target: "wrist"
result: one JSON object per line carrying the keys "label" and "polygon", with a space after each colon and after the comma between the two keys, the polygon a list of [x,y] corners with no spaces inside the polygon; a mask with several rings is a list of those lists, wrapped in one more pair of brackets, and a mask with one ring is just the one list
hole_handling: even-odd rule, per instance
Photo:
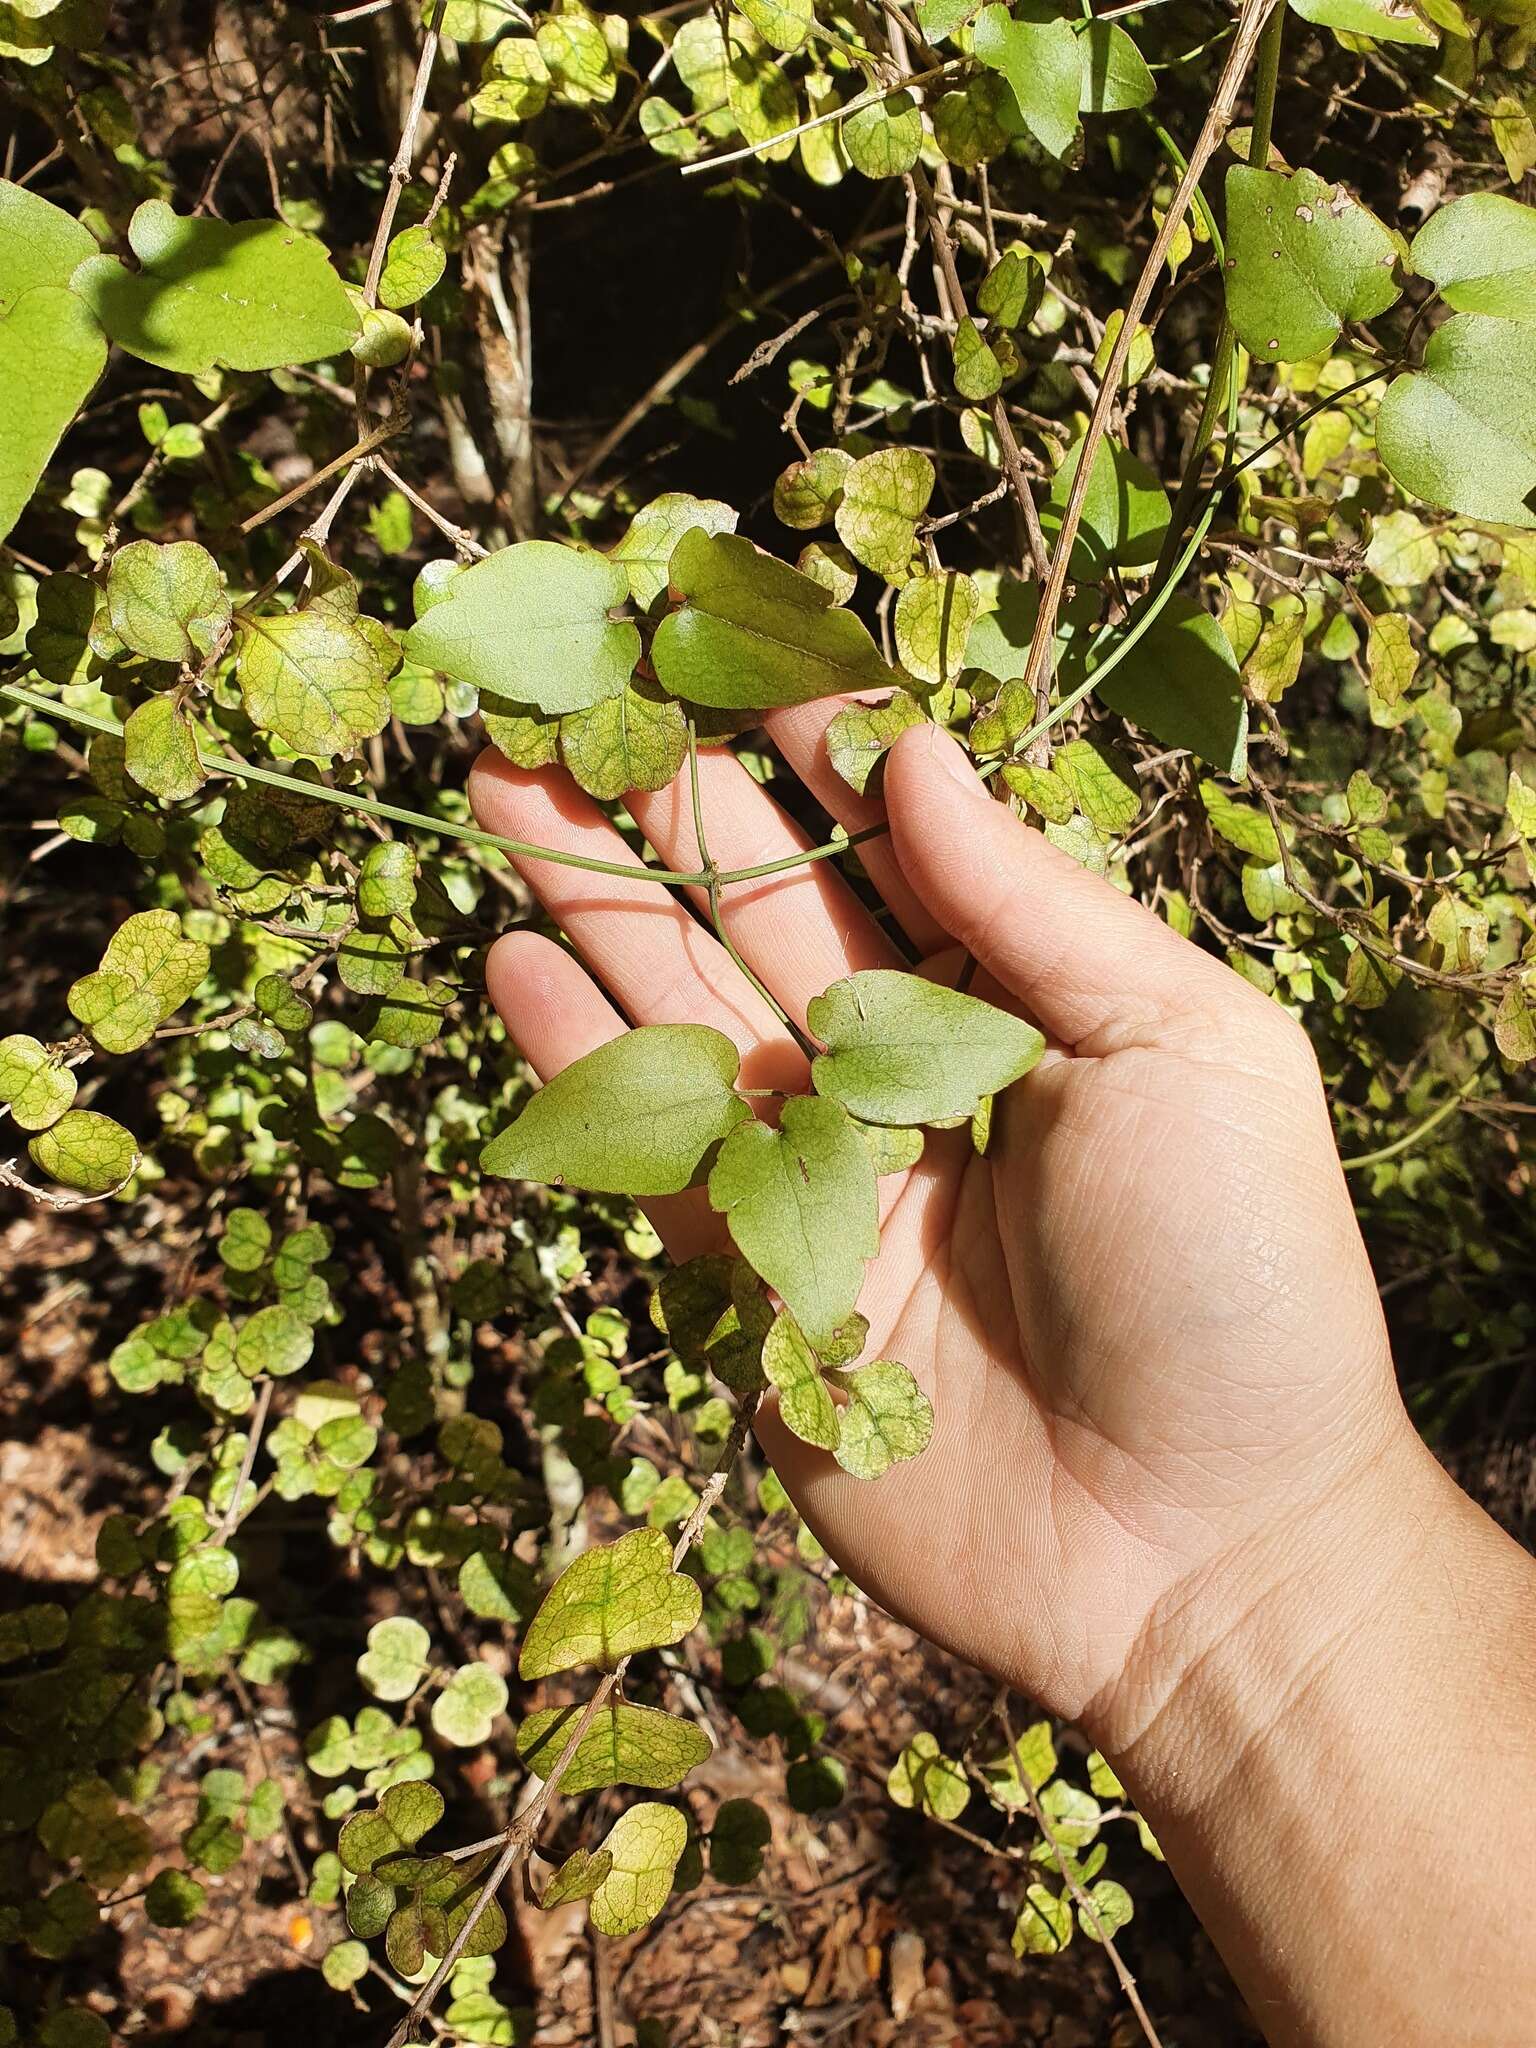
{"label": "wrist", "polygon": [[1398,1409],[1374,1449],[1314,1493],[1286,1506],[1169,1591],[1143,1625],[1122,1674],[1085,1719],[1101,1749],[1145,1782],[1145,1796],[1182,1804],[1218,1794],[1227,1762],[1264,1738],[1293,1704],[1298,1689],[1348,1664],[1384,1616],[1392,1616],[1399,1640],[1411,1625],[1428,1550],[1436,1546],[1446,1516],[1467,1505]]}

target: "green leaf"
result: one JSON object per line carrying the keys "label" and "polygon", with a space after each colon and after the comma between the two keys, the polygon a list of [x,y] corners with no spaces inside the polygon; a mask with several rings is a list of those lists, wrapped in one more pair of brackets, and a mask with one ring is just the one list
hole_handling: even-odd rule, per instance
{"label": "green leaf", "polygon": [[415,225],[394,236],[389,244],[378,286],[378,299],[385,308],[397,310],[415,303],[427,295],[442,277],[446,264],[446,255],[425,225]]}
{"label": "green leaf", "polygon": [[313,1353],[314,1334],[310,1324],[293,1309],[274,1303],[255,1312],[241,1326],[235,1341],[235,1360],[242,1374],[253,1379],[264,1374],[282,1378],[302,1369]]}
{"label": "green leaf", "polygon": [[525,1681],[592,1663],[611,1670],[630,1653],[677,1642],[698,1623],[702,1601],[696,1581],[673,1570],[671,1546],[661,1529],[646,1528],[582,1553],[556,1580],[530,1626],[520,1651],[518,1671]]}
{"label": "green leaf", "polygon": [[1507,1059],[1520,1064],[1536,1060],[1536,1005],[1531,992],[1520,981],[1511,981],[1505,989],[1494,1021],[1494,1038],[1499,1051]]}
{"label": "green leaf", "polygon": [[564,763],[580,786],[601,801],[613,801],[631,790],[660,790],[675,778],[687,757],[687,719],[676,700],[662,695],[655,685],[637,679],[628,682],[620,692],[586,710],[568,714],[559,723],[559,744]]}
{"label": "green leaf", "polygon": [[124,762],[128,775],[146,791],[167,801],[179,801],[194,796],[207,780],[200,757],[195,729],[181,702],[176,697],[155,697],[137,706],[130,714],[124,729]]}
{"label": "green leaf", "polygon": [[[935,469],[927,456],[910,449],[888,446],[858,460],[844,480],[842,497],[835,514],[836,534],[858,561],[896,585],[905,582],[911,570],[917,523],[927,508],[935,483]],[[864,678],[865,686],[879,678]]]}
{"label": "green leaf", "polygon": [[72,287],[112,338],[129,352],[168,371],[199,377],[219,366],[247,372],[312,361],[349,349],[359,333],[359,319],[320,242],[278,221],[255,221],[235,225],[211,219],[179,217],[165,201],[151,198],[138,207],[129,223],[128,240],[140,267],[136,275],[111,256],[90,256],[73,274]]}
{"label": "green leaf", "polygon": [[554,96],[570,106],[603,105],[612,100],[618,87],[614,58],[599,23],[588,14],[570,12],[542,17],[536,32],[537,46],[550,74]]}
{"label": "green leaf", "polygon": [[692,1184],[707,1150],[751,1114],[734,1089],[740,1053],[722,1033],[700,1025],[658,1025],[627,1032],[570,1065],[545,1085],[513,1124],[491,1140],[481,1152],[481,1169],[495,1177],[574,1185],[600,1192],[651,1195],[675,1193]]}
{"label": "green leaf", "polygon": [[533,1611],[537,1603],[536,1583],[530,1569],[510,1553],[499,1555],[476,1550],[464,1562],[459,1571],[458,1590],[470,1612],[485,1618],[505,1622],[520,1622]]}
{"label": "green leaf", "polygon": [[406,658],[480,689],[550,713],[578,712],[619,693],[628,681],[641,651],[638,627],[608,617],[630,594],[624,564],[589,549],[529,540],[503,549],[451,578],[444,596],[404,636]]}
{"label": "green leaf", "polygon": [[1200,784],[1200,792],[1211,826],[1218,834],[1247,855],[1266,864],[1280,860],[1280,846],[1270,819],[1255,806],[1236,801],[1215,782],[1204,778]]}
{"label": "green leaf", "polygon": [[737,1885],[750,1884],[759,1875],[763,1862],[763,1851],[772,1839],[771,1822],[761,1806],[751,1799],[737,1798],[723,1801],[718,1808],[708,1837],[711,1872],[719,1883]]}
{"label": "green leaf", "polygon": [[887,751],[901,732],[926,720],[924,709],[910,693],[900,689],[880,705],[852,704],[833,718],[826,730],[827,755],[836,772],[860,794],[866,792]]}
{"label": "green leaf", "polygon": [[1073,1930],[1072,1910],[1069,1902],[1037,1882],[1028,1886],[1011,1939],[1011,1947],[1016,1956],[1057,1954],[1071,1941]]}
{"label": "green leaf", "polygon": [[591,1896],[591,1923],[599,1932],[615,1937],[638,1931],[658,1915],[670,1894],[674,1873],[687,1842],[687,1822],[681,1811],[653,1802],[640,1802],[623,1813],[600,1846],[612,1857],[612,1868]]}
{"label": "green leaf", "polygon": [[921,1730],[903,1749],[887,1778],[888,1795],[898,1807],[932,1813],[945,1820],[956,1820],[969,1804],[970,1790],[963,1765],[943,1753],[935,1735]]}
{"label": "green leaf", "polygon": [[487,1665],[477,1662],[459,1667],[431,1705],[431,1726],[442,1739],[458,1747],[475,1747],[489,1740],[496,1718],[505,1711],[509,1693],[504,1679]]}
{"label": "green leaf", "polygon": [[188,1873],[176,1868],[165,1868],[158,1873],[146,1889],[144,1901],[146,1915],[154,1926],[180,1928],[189,1925],[201,1911],[206,1901],[206,1888]]}
{"label": "green leaf", "polygon": [[841,125],[842,144],[853,167],[872,180],[900,177],[911,171],[920,153],[923,133],[921,113],[912,94],[903,89],[862,107],[845,118]]}
{"label": "green leaf", "polygon": [[1536,383],[1524,329],[1504,320],[1466,312],[1447,321],[1431,336],[1420,370],[1397,376],[1380,403],[1376,424],[1376,447],[1389,472],[1412,495],[1470,517],[1525,528],[1536,526]]}
{"label": "green leaf", "polygon": [[[366,1652],[357,1660],[357,1673],[372,1696],[389,1701],[410,1699],[426,1674],[430,1638],[424,1626],[409,1617],[396,1616],[374,1624],[368,1631]],[[427,1821],[418,1833],[433,1823]]]}
{"label": "green leaf", "polygon": [[735,0],[741,12],[768,44],[787,53],[798,50],[804,42],[814,22],[814,0]]}
{"label": "green leaf", "polygon": [[876,1360],[856,1371],[838,1376],[838,1383],[850,1397],[841,1414],[841,1440],[834,1450],[838,1463],[857,1479],[877,1479],[894,1463],[912,1458],[925,1450],[931,1438],[934,1418],[932,1405],[907,1368],[892,1360]]}
{"label": "green leaf", "polygon": [[725,1214],[738,1249],[796,1317],[813,1346],[829,1341],[854,1310],[866,1263],[879,1251],[876,1178],[870,1154],[842,1107],[819,1097],[800,1097],[786,1103],[778,1130],[756,1121],[747,1122],[727,1136],[708,1181],[711,1205]]}
{"label": "green leaf", "polygon": [[[692,1722],[658,1710],[622,1701],[605,1705],[583,1737],[559,1781],[559,1790],[568,1797],[618,1783],[648,1789],[669,1789],[710,1756],[713,1746],[707,1732]],[[516,1745],[519,1756],[541,1778],[553,1773],[582,1709],[571,1706],[545,1709],[530,1716],[517,1731]]]}
{"label": "green leaf", "polygon": [[[74,1071],[59,1063],[42,1043],[26,1034],[13,1034],[0,1040],[0,1102],[8,1105],[11,1118],[20,1129],[30,1132],[46,1130],[69,1110],[78,1089]],[[1512,790],[1518,778],[1511,777]]]}
{"label": "green leaf", "polygon": [[1436,30],[1411,0],[1288,0],[1292,11],[1308,22],[1333,29],[1341,35],[1363,35],[1379,40],[1432,47],[1440,40]]}
{"label": "green leaf", "polygon": [[840,1439],[839,1413],[822,1375],[820,1363],[793,1316],[785,1311],[776,1317],[762,1346],[762,1365],[766,1376],[779,1393],[780,1414],[787,1428],[802,1441],[824,1449],[836,1449]]}
{"label": "green leaf", "polygon": [[808,1028],[828,1049],[813,1062],[813,1083],[818,1091],[866,1123],[905,1126],[973,1115],[981,1099],[1010,1085],[1037,1063],[1045,1043],[1036,1027],[976,997],[905,972],[879,969],[861,972],[836,983],[809,1004]]}
{"label": "green leaf", "polygon": [[945,571],[915,577],[901,589],[894,610],[893,627],[898,656],[909,673],[927,683],[941,686],[954,682],[965,664],[965,652],[970,632],[981,610],[981,596],[973,578],[960,572]]}
{"label": "green leaf", "polygon": [[709,533],[735,532],[738,515],[735,509],[721,501],[696,498],[684,492],[669,492],[655,498],[637,512],[610,554],[624,565],[632,597],[642,609],[648,609],[667,588],[670,559],[682,534],[697,529]]}
{"label": "green leaf", "polygon": [[368,1950],[364,1942],[354,1939],[346,1939],[334,1944],[327,1952],[321,1962],[321,1973],[327,1985],[334,1990],[345,1991],[365,1977],[369,1964]]}
{"label": "green leaf", "polygon": [[1139,108],[1155,98],[1155,80],[1131,36],[1115,22],[1091,21],[1077,33],[1082,68],[1078,111],[1106,114]]}
{"label": "green leaf", "polygon": [[1043,298],[1046,272],[1043,263],[1031,253],[1009,248],[1004,251],[977,290],[976,307],[996,327],[1010,330],[1021,326],[1038,308]]}
{"label": "green leaf", "polygon": [[24,293],[39,286],[66,288],[75,269],[86,258],[97,253],[97,243],[86,226],[64,210],[22,186],[0,178],[0,318],[6,316]]}
{"label": "green leaf", "polygon": [[[1154,472],[1127,450],[1105,438],[1097,448],[1072,553],[1070,574],[1074,581],[1093,582],[1105,580],[1112,565],[1123,572],[1149,569],[1156,561],[1172,510],[1166,493]],[[1049,496],[1041,511],[1041,527],[1048,540],[1055,541],[1083,447],[1081,439],[1069,450],[1053,479]]]}
{"label": "green leaf", "polygon": [[98,969],[73,983],[67,997],[70,1010],[102,1049],[117,1054],[137,1049],[194,993],[208,971],[210,955],[206,944],[185,938],[179,917],[167,908],[130,915],[115,931],[104,952]]}
{"label": "green leaf", "polygon": [[1412,268],[1435,283],[1447,304],[1460,313],[1478,313],[1536,325],[1536,210],[1496,193],[1474,193],[1444,205],[1420,228],[1409,249]]}
{"label": "green leaf", "polygon": [[156,660],[185,663],[209,652],[230,621],[230,603],[215,559],[195,542],[156,543],[137,540],[117,551],[107,578],[107,601],[113,629],[128,648]]}
{"label": "green leaf", "polygon": [[[0,389],[6,393],[6,424],[0,439],[0,541],[9,534],[30,498],[64,431],[101,375],[107,356],[107,340],[79,298],[62,286],[36,285],[25,291],[0,321]],[[0,227],[0,246],[4,246],[4,229]]]}
{"label": "green leaf", "polygon": [[314,544],[306,544],[313,577],[308,601],[284,614],[238,614],[236,674],[247,714],[258,727],[274,734],[293,752],[323,760],[350,751],[383,729],[391,713],[386,681],[400,663],[400,650],[384,624],[359,612],[357,586],[349,575],[332,567]]}
{"label": "green leaf", "polygon": [[774,511],[780,522],[796,530],[814,530],[833,518],[841,502],[843,489],[855,461],[845,450],[829,447],[816,450],[802,460],[791,464],[779,475],[774,488]]}
{"label": "green leaf", "polygon": [[954,383],[957,391],[962,397],[975,401],[985,400],[999,391],[1003,381],[1003,366],[972,318],[966,317],[958,325],[953,346]]}
{"label": "green leaf", "polygon": [[[424,1783],[408,1783],[387,1789],[375,1810],[352,1815],[342,1827],[337,1846],[344,1868],[360,1875],[370,1873],[381,1860],[413,1849],[423,1836],[441,1819],[446,1806],[442,1795],[435,1787]],[[354,1923],[354,1931],[364,1931]]]}
{"label": "green leaf", "polygon": [[592,1852],[580,1847],[566,1859],[550,1878],[539,1901],[541,1908],[546,1910],[575,1899],[590,1898],[613,1869],[613,1858],[607,1848]]}
{"label": "green leaf", "polygon": [[985,6],[975,22],[972,51],[979,62],[1000,73],[1008,82],[1024,124],[1049,155],[1061,159],[1077,134],[1079,102],[1084,73],[1076,35],[1068,20],[1016,21],[1003,4]]}
{"label": "green leaf", "polygon": [[488,737],[509,762],[526,770],[535,770],[553,763],[559,756],[560,718],[513,707],[504,699],[483,695],[480,704],[481,717]]}
{"label": "green leaf", "polygon": [[690,702],[728,710],[790,705],[894,681],[863,624],[852,613],[833,607],[827,590],[735,535],[687,532],[671,556],[671,582],[686,604],[663,621],[652,644],[651,662],[664,689]]}
{"label": "green leaf", "polygon": [[1245,778],[1248,719],[1236,660],[1218,622],[1191,598],[1176,595],[1127,657],[1097,690],[1101,701],[1169,747],[1185,747],[1237,781]]}
{"label": "green leaf", "polygon": [[1226,302],[1235,332],[1257,361],[1287,361],[1317,357],[1332,347],[1346,322],[1367,320],[1391,307],[1400,295],[1393,268],[1401,250],[1400,240],[1341,186],[1334,187],[1306,168],[1290,174],[1237,165],[1227,171]]}

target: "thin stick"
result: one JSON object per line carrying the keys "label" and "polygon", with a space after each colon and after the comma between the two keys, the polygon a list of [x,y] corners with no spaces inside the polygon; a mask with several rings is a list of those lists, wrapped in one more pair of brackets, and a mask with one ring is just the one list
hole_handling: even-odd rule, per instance
{"label": "thin stick", "polygon": [[412,93],[396,154],[390,166],[390,179],[381,208],[363,288],[363,296],[370,307],[377,305],[378,286],[389,238],[404,187],[410,177],[416,135],[441,37],[441,27],[447,0],[436,0],[432,18],[423,38]]}
{"label": "thin stick", "polygon": [[1043,677],[1048,680],[1052,663],[1054,632],[1098,447],[1106,432],[1134,335],[1174,238],[1190,206],[1197,185],[1233,114],[1237,93],[1266,24],[1280,0],[1245,0],[1243,15],[1214,96],[1184,172],[1123,315],[1082,443],[1040,604],[1023,682],[1038,698]]}
{"label": "thin stick", "polygon": [[1135,1980],[1119,1955],[1112,1938],[1090,1897],[1073,1871],[1056,1838],[1020,1756],[1007,1709],[1007,1692],[999,1696],[998,1709],[1014,1771],[1032,1818],[1053,1853],[1061,1875],[1076,1906],[1104,1950],[1150,2048],[1162,2048],[1160,2037],[1140,1996]]}

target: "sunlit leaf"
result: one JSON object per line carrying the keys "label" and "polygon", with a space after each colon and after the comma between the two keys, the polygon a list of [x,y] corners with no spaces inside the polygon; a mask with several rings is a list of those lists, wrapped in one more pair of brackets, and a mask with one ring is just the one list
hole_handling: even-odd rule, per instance
{"label": "sunlit leaf", "polygon": [[1393,270],[1402,243],[1341,186],[1334,186],[1305,168],[1291,174],[1235,165],[1227,173],[1226,305],[1237,335],[1258,361],[1288,361],[1321,355],[1334,343],[1346,322],[1368,320],[1391,306],[1401,293]]}
{"label": "sunlit leaf", "polygon": [[653,1802],[641,1802],[628,1809],[612,1827],[600,1848],[612,1857],[612,1868],[592,1895],[590,1909],[592,1924],[600,1932],[615,1937],[638,1931],[658,1915],[670,1894],[673,1877],[687,1841],[687,1822],[681,1811]]}
{"label": "sunlit leaf", "polygon": [[[603,1705],[559,1779],[559,1788],[567,1797],[618,1783],[646,1789],[667,1789],[677,1784],[712,1753],[712,1741],[703,1728],[681,1717],[621,1700]],[[544,1709],[529,1716],[517,1730],[517,1752],[528,1767],[543,1778],[553,1774],[582,1710],[574,1706]]]}
{"label": "sunlit leaf", "polygon": [[972,1115],[982,1097],[1005,1088],[1033,1068],[1045,1046],[1042,1034],[1031,1024],[976,997],[909,973],[879,969],[863,971],[836,983],[809,1004],[808,1030],[828,1048],[812,1063],[815,1088],[865,1122],[904,1126]]}
{"label": "sunlit leaf", "polygon": [[672,1569],[671,1546],[663,1531],[648,1527],[582,1553],[556,1580],[526,1633],[519,1657],[518,1672],[525,1680],[549,1676],[580,1665],[592,1664],[611,1669],[632,1652],[677,1642],[697,1624],[702,1602],[696,1581]]}

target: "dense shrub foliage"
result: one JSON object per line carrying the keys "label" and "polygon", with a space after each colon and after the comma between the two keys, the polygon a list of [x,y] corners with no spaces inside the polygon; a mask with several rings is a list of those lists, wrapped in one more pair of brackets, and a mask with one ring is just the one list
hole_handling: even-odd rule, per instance
{"label": "dense shrub foliage", "polygon": [[[852,976],[811,1005],[814,1090],[766,1122],[721,1034],[682,1024],[631,1033],[538,1092],[480,993],[487,940],[533,911],[503,846],[469,821],[464,774],[483,735],[524,768],[561,764],[643,851],[623,799],[689,774],[707,742],[776,777],[763,711],[845,694],[827,750],[849,793],[877,797],[884,749],[925,718],[964,739],[1004,801],[1302,1018],[1317,1045],[1423,1424],[1448,1439],[1509,1418],[1531,1350],[1528,1071],[1535,1056],[1536,212],[1515,196],[1536,165],[1530,0],[1251,0],[1089,10],[957,0],[701,0],[639,16],[450,0],[233,22],[167,8],[163,49],[113,0],[0,4],[8,140],[0,211],[0,737],[15,892],[92,953],[75,979],[13,959],[29,1014],[0,1019],[9,1200],[148,1219],[157,1201],[199,1205],[205,1252],[103,1362],[159,1481],[102,1520],[95,1588],[0,1618],[0,1935],[19,1965],[0,2036],[75,2048],[107,2037],[57,1974],[130,1906],[169,1930],[197,1920],[209,1876],[279,1847],[326,1935],[326,1981],[468,2042],[519,2038],[493,1972],[508,1877],[624,1936],[701,1878],[751,1885],[769,1832],[752,1801],[691,1804],[683,1781],[711,1750],[677,1646],[699,1630],[717,1714],[782,1748],[789,1801],[812,1815],[844,1794],[823,1721],[778,1669],[832,1569],[749,1444],[753,1409],[771,1384],[793,1429],[870,1483],[899,1487],[933,1414],[901,1360],[866,1359],[857,1289],[878,1241],[876,1185],[956,1121],[985,1149],[992,1099],[1034,1064],[1039,1034],[966,993],[893,972]],[[982,1730],[922,1733],[890,1761],[892,1800],[1028,1844],[1013,1946],[1040,1957],[1129,1921],[1147,1835],[1102,1758],[1060,1769],[1053,1728],[998,1709]],[[257,1752],[225,1741],[169,1858],[153,1815],[163,1770],[271,1687],[311,1702],[302,1809]],[[703,1183],[735,1246],[669,1272],[634,1200]],[[467,1846],[444,1815],[454,1753],[489,1750],[502,1828]],[[721,902],[754,871],[721,870],[701,829],[697,866],[652,877]],[[826,856],[857,877],[862,840],[790,795]],[[326,1549],[355,1590],[341,1611],[294,1589]],[[370,1329],[379,1259],[399,1276],[410,1320]],[[544,363],[576,426],[545,416]]]}

